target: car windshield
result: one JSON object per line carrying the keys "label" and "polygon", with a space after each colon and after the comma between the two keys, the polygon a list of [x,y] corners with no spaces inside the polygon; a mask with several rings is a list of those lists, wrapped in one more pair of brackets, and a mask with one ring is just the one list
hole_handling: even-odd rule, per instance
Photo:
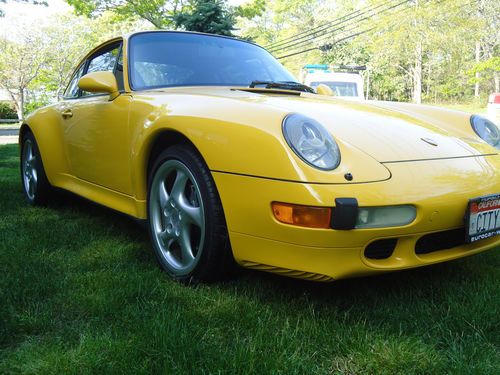
{"label": "car windshield", "polygon": [[316,88],[320,84],[324,84],[328,86],[332,89],[336,96],[346,96],[353,97],[358,96],[357,87],[356,83],[352,82],[341,82],[325,81],[320,82],[311,82],[310,87]]}
{"label": "car windshield", "polygon": [[129,74],[131,78],[131,87],[135,90],[176,86],[248,86],[254,81],[296,81],[292,75],[269,53],[262,48],[250,43],[229,38],[201,34],[174,32],[150,32],[133,35],[130,40],[129,55]]}

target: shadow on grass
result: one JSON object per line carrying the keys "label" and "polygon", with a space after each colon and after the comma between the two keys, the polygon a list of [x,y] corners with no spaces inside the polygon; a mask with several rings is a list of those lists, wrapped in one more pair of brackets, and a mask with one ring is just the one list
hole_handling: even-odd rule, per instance
{"label": "shadow on grass", "polygon": [[[439,316],[451,305],[458,303],[476,286],[494,281],[492,271],[499,266],[499,258],[487,253],[471,257],[415,269],[394,272],[375,276],[341,280],[330,283],[319,283],[289,278],[268,273],[240,268],[235,278],[227,282],[212,284],[208,288],[218,288],[220,292],[235,298],[242,295],[264,304],[287,306],[293,305],[300,310],[307,307],[328,311],[333,307],[337,312],[355,310],[368,321],[380,322],[391,320],[390,310],[401,319],[402,311],[408,319],[429,319],[433,316]],[[62,212],[67,216],[80,215],[91,218],[101,227],[105,227],[115,235],[120,236],[126,241],[136,242],[140,245],[132,255],[135,261],[149,267],[157,267],[144,223],[125,215],[66,192],[59,192],[49,207]],[[473,296],[465,304],[482,297],[480,291],[475,291]],[[160,282],[171,282],[166,274],[159,274],[161,278]],[[426,313],[419,317],[416,313],[423,305]],[[383,311],[387,316],[377,316],[377,311]]]}

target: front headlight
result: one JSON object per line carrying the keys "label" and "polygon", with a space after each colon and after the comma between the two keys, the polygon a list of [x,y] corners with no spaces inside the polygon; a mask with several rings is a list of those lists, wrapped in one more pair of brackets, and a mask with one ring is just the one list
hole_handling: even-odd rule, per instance
{"label": "front headlight", "polygon": [[291,114],[286,116],[283,122],[283,131],[285,139],[294,152],[305,162],[314,167],[323,170],[333,170],[340,164],[340,152],[338,146],[333,138],[325,128],[320,123],[315,120],[300,114]]}
{"label": "front headlight", "polygon": [[498,149],[500,149],[500,131],[497,126],[491,121],[483,117],[474,114],[471,118],[471,124],[473,129],[479,137],[489,144]]}

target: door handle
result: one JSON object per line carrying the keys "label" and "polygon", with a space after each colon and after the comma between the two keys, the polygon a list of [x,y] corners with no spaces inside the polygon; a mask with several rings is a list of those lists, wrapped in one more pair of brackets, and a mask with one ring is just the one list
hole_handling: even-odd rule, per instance
{"label": "door handle", "polygon": [[66,109],[61,112],[62,117],[66,119],[67,118],[71,118],[73,115],[72,111],[70,110],[72,109]]}

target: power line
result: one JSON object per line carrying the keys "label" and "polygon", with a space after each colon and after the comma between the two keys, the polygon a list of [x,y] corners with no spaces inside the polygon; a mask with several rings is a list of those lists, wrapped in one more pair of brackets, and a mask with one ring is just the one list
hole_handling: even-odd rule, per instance
{"label": "power line", "polygon": [[353,29],[352,28],[345,30],[345,28],[355,24],[355,28],[363,21],[365,21],[379,14],[384,13],[411,1],[409,0],[404,0],[387,8],[380,10],[379,11],[356,20],[355,22],[351,22],[344,25],[328,31],[318,36],[307,39],[287,46],[288,47],[279,48],[274,50],[270,50],[271,53],[274,53],[283,49],[288,48],[296,49],[305,45],[313,43],[326,38],[332,35],[336,31],[342,30],[341,33],[347,32]]}
{"label": "power line", "polygon": [[325,26],[342,18],[349,16],[353,14],[358,13],[362,10],[360,9],[359,9],[341,17],[338,19],[333,20],[317,26],[309,30],[298,33],[278,41],[272,43],[264,47],[267,48],[265,49],[274,47],[277,45],[281,45],[282,43],[287,41],[291,39],[295,39],[295,38],[305,34],[309,34],[315,31],[316,30],[321,28]]}
{"label": "power line", "polygon": [[267,49],[273,49],[278,47],[284,44],[287,44],[296,40],[298,40],[308,36],[313,35],[323,30],[323,28],[328,27],[327,25],[329,25],[335,22],[341,21],[346,18],[361,12],[361,9],[352,12],[343,16],[318,26],[311,29],[294,35],[273,43],[264,47]]}
{"label": "power line", "polygon": [[[356,33],[348,35],[339,39],[335,41],[330,45],[326,44],[326,45],[312,47],[307,49],[295,52],[282,56],[278,57],[278,59],[281,59],[297,55],[319,49],[331,49],[332,46],[341,42],[355,37],[359,35],[364,34],[370,31],[376,29],[373,27]],[[468,5],[473,4],[478,2],[478,0],[473,0],[464,4],[460,4],[449,10],[453,11],[460,8],[463,8]],[[401,22],[394,22],[383,29],[383,30],[387,30],[393,27],[401,24]],[[409,9],[411,7],[405,7],[407,8],[402,8],[396,11],[396,13]],[[392,7],[394,8],[408,1],[403,2]],[[446,1],[448,0],[440,0],[438,4]],[[424,3],[428,4],[433,0],[429,0]],[[344,32],[353,30],[355,27],[348,30],[344,30]],[[320,39],[324,39],[323,35]]]}
{"label": "power line", "polygon": [[[374,29],[374,27],[367,29],[347,36],[335,41],[333,44],[336,44],[341,42],[366,33]],[[286,55],[278,57],[277,59],[281,59],[297,55],[315,50],[320,49],[324,46],[315,46],[317,47],[312,47],[308,49],[300,51]]]}
{"label": "power line", "polygon": [[395,0],[389,0],[377,5],[374,4],[352,12],[318,26],[310,30],[297,34],[274,43],[265,47],[271,51],[287,48],[288,47],[283,47],[290,44],[294,42],[314,35],[315,36],[320,33],[324,33],[328,29],[354,19],[364,14],[368,13],[386,5],[394,1]]}

